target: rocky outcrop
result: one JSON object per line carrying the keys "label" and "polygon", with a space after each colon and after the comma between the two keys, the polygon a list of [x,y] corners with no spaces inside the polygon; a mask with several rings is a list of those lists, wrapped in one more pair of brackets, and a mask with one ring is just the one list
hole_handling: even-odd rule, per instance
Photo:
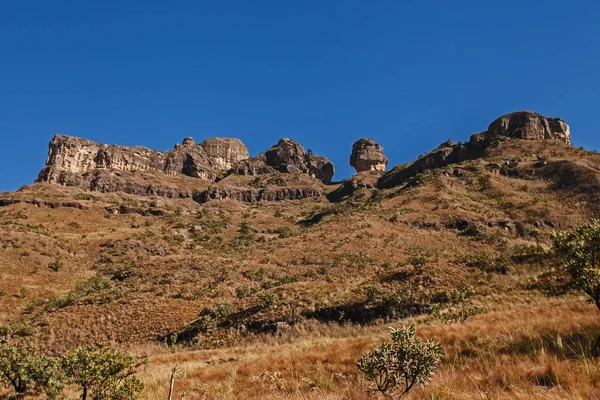
{"label": "rocky outcrop", "polygon": [[456,144],[451,141],[444,142],[435,150],[419,158],[408,166],[396,167],[381,177],[378,182],[378,188],[389,188],[404,184],[411,178],[425,171],[468,160],[482,157],[487,149],[493,142],[513,138],[529,140],[558,140],[570,144],[571,139],[569,126],[562,120],[558,118],[547,118],[535,113],[527,111],[523,111],[504,115],[490,124],[487,131],[472,135],[469,142]]}
{"label": "rocky outcrop", "polygon": [[319,198],[324,196],[324,187],[322,183],[305,174],[277,174],[275,175],[241,176],[231,175],[210,186],[207,190],[196,192],[192,198],[199,203],[204,203],[214,200],[235,200],[243,202],[252,203],[270,201],[297,200],[309,198]]}
{"label": "rocky outcrop", "polygon": [[249,153],[247,148],[242,141],[236,138],[208,138],[199,145],[203,148],[211,162],[212,167],[218,172],[223,174],[230,170],[235,163],[249,158]]}
{"label": "rocky outcrop", "polygon": [[261,175],[275,173],[276,171],[274,168],[267,165],[265,156],[263,154],[256,157],[241,161],[233,165],[232,169],[229,172],[229,174],[238,175]]}
{"label": "rocky outcrop", "polygon": [[358,173],[366,171],[375,171],[384,172],[389,161],[383,154],[383,147],[370,138],[362,138],[355,142],[352,147],[352,153],[350,157],[350,164]]}
{"label": "rocky outcrop", "polygon": [[320,197],[324,194],[321,190],[310,187],[303,187],[301,188],[245,188],[231,188],[227,189],[213,188],[199,193],[194,196],[194,200],[200,203],[205,203],[212,200],[235,200],[248,203],[254,203],[267,201],[299,200],[309,198]]}
{"label": "rocky outcrop", "polygon": [[354,176],[344,181],[339,187],[327,194],[327,199],[333,202],[338,202],[350,196],[354,196],[356,193],[362,190],[368,190],[377,188],[378,179],[381,175],[377,171],[371,170],[361,172]]}
{"label": "rocky outcrop", "polygon": [[571,136],[569,127],[561,118],[546,118],[539,114],[532,112],[523,111],[509,114],[500,117],[490,124],[487,131],[489,135],[493,135],[530,140],[556,139],[564,142],[570,145]]}
{"label": "rocky outcrop", "polygon": [[286,138],[282,138],[279,142],[264,153],[254,158],[248,160],[244,160],[234,164],[228,174],[245,175],[258,175],[276,172],[295,174],[301,173],[308,174],[327,184],[330,183],[335,172],[333,164],[326,158],[314,155],[311,151],[306,152],[303,146],[293,140]]}
{"label": "rocky outcrop", "polygon": [[50,143],[46,165],[38,176],[37,181],[64,184],[77,184],[77,175],[85,175],[97,170],[130,171],[160,171],[170,175],[184,175],[209,180],[215,180],[217,176],[234,163],[248,157],[248,151],[240,140],[224,138],[207,139],[199,145],[191,138],[186,138],[182,143],[175,146],[173,150],[166,152],[151,150],[144,147],[129,147],[101,144],[89,140],[62,135],[56,135]]}

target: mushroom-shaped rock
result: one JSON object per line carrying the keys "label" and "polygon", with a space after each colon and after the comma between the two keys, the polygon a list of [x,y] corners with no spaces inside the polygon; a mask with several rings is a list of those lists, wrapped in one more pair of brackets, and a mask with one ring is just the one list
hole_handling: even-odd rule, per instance
{"label": "mushroom-shaped rock", "polygon": [[358,173],[366,171],[375,171],[384,172],[387,164],[389,161],[383,154],[383,147],[370,138],[362,138],[355,142],[352,147],[352,153],[350,157],[350,164]]}
{"label": "mushroom-shaped rock", "polygon": [[492,122],[488,128],[488,134],[530,140],[557,139],[569,144],[571,138],[569,126],[560,118],[547,118],[537,113],[528,111],[520,111],[504,115]]}

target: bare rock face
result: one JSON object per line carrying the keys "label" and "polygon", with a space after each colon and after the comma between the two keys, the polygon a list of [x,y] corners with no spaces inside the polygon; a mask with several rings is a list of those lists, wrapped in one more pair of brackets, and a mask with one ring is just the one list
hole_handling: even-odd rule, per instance
{"label": "bare rock face", "polygon": [[267,165],[265,156],[262,154],[257,157],[244,160],[238,162],[234,164],[228,174],[239,175],[258,175],[271,174],[277,172],[274,168]]}
{"label": "bare rock face", "polygon": [[234,164],[228,174],[245,175],[257,175],[278,172],[294,174],[302,173],[311,175],[326,184],[330,183],[335,173],[333,164],[327,158],[315,155],[311,152],[306,152],[303,146],[296,142],[287,138],[282,138],[276,145],[272,146],[269,150],[255,158],[244,160]]}
{"label": "bare rock face", "polygon": [[491,123],[487,130],[488,134],[500,136],[530,140],[557,139],[569,144],[571,138],[569,126],[560,118],[547,118],[537,113],[526,111],[521,111],[502,116]]}
{"label": "bare rock face", "polygon": [[148,149],[144,147],[129,147],[101,144],[89,140],[62,135],[57,135],[50,141],[48,158],[45,166],[37,178],[37,182],[47,182],[67,185],[86,186],[86,176],[97,170],[126,171],[159,171],[171,175],[181,175],[210,180],[215,180],[219,174],[224,174],[233,163],[248,157],[248,151],[244,144],[238,139],[221,138],[207,139],[199,145],[191,138],[187,138],[168,152],[164,152]]}
{"label": "bare rock face", "polygon": [[471,136],[469,142],[456,144],[450,141],[442,143],[438,148],[416,160],[407,166],[396,167],[381,177],[378,182],[378,188],[389,188],[408,183],[409,179],[425,171],[464,161],[481,157],[485,154],[485,150],[495,141],[511,139],[538,140],[558,140],[570,144],[571,136],[569,126],[560,118],[545,118],[539,114],[527,111],[521,111],[502,116],[490,124],[488,130]]}
{"label": "bare rock face", "polygon": [[200,145],[205,151],[211,162],[213,167],[220,172],[224,173],[230,170],[235,163],[249,158],[249,153],[247,148],[242,141],[236,138],[208,138],[201,143]]}
{"label": "bare rock face", "polygon": [[311,198],[319,198],[324,196],[324,191],[323,184],[305,174],[279,174],[277,175],[262,175],[255,177],[231,175],[210,186],[207,190],[201,191],[194,194],[193,199],[200,203],[204,203],[215,200],[235,200],[243,202],[252,203],[273,201],[296,200]]}
{"label": "bare rock face", "polygon": [[375,171],[384,172],[389,161],[383,154],[383,147],[370,138],[362,138],[355,142],[352,147],[352,153],[350,157],[350,165],[356,169],[357,173],[368,171]]}

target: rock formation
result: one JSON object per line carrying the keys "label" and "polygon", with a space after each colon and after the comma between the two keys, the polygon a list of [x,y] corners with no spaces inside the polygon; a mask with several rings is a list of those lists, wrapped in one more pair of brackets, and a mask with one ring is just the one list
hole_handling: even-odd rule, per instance
{"label": "rock formation", "polygon": [[527,111],[522,111],[505,115],[492,122],[486,131],[471,136],[469,142],[462,144],[455,144],[451,141],[444,142],[436,149],[418,159],[408,166],[396,167],[381,177],[378,183],[378,188],[389,188],[406,183],[409,179],[422,172],[447,165],[481,157],[485,154],[485,150],[495,141],[511,138],[530,140],[539,140],[554,139],[570,144],[570,130],[568,125],[562,120],[558,118],[545,118],[539,114]]}
{"label": "rock formation", "polygon": [[[46,182],[78,187],[101,192],[123,192],[139,195],[162,196],[172,198],[192,198],[194,193],[207,187],[209,181],[216,181],[228,175],[266,175],[275,173],[306,174],[326,183],[330,182],[334,174],[333,164],[327,159],[305,151],[301,145],[289,139],[282,139],[268,151],[250,160],[247,148],[238,138],[209,138],[198,144],[189,136],[169,151],[163,152],[140,147],[129,147],[101,144],[85,139],[62,135],[57,135],[50,141],[48,157],[45,166],[37,178],[37,182]],[[321,196],[324,191],[302,188],[269,189],[259,188],[233,190],[220,188],[210,193],[206,192],[206,198],[235,198],[245,201],[292,199]],[[187,177],[200,178],[204,181],[196,181]]]}
{"label": "rock formation", "polygon": [[375,171],[384,172],[387,164],[388,164],[388,159],[383,154],[383,147],[370,138],[362,138],[355,142],[352,147],[352,153],[350,157],[350,164],[358,173],[366,171]]}
{"label": "rock formation", "polygon": [[56,135],[50,143],[46,165],[37,178],[37,182],[47,182],[65,184],[75,184],[79,176],[91,173],[96,170],[131,171],[160,171],[170,175],[182,175],[212,180],[229,169],[233,163],[248,158],[248,151],[244,144],[238,139],[222,138],[207,139],[199,145],[191,138],[185,138],[182,144],[176,145],[174,149],[167,152],[152,150],[142,147],[129,147],[101,144],[89,140],[62,135]]}
{"label": "rock formation", "polygon": [[487,130],[488,134],[530,140],[556,139],[570,144],[570,130],[568,125],[560,118],[546,118],[537,113],[524,111],[526,112],[516,112],[502,116],[491,123]]}
{"label": "rock formation", "polygon": [[225,173],[230,170],[235,163],[249,158],[248,150],[242,141],[236,138],[208,138],[199,145],[204,149],[212,164],[213,168],[220,172]]}
{"label": "rock formation", "polygon": [[260,175],[255,177],[245,176],[231,176],[212,185],[206,190],[194,194],[193,199],[201,204],[212,200],[234,200],[251,203],[266,201],[299,200],[309,198],[318,198],[324,196],[324,187],[321,182],[305,174],[280,174],[276,175]]}
{"label": "rock formation", "polygon": [[[189,137],[169,151],[163,152],[141,147],[126,147],[96,143],[89,140],[57,134],[50,143],[46,164],[36,182],[47,182],[79,187],[102,192],[121,192],[177,198],[196,198],[203,201],[228,198],[249,201],[292,199],[323,196],[323,187],[313,188],[311,182],[330,184],[334,175],[334,166],[327,158],[315,155],[293,140],[285,138],[257,157],[249,158],[247,147],[237,138],[209,138],[198,144]],[[544,117],[537,113],[522,111],[502,116],[490,124],[487,131],[473,135],[467,143],[444,142],[435,150],[406,166],[398,166],[381,176],[388,162],[381,146],[371,139],[363,138],[353,144],[350,163],[360,175],[333,192],[327,197],[335,201],[372,187],[387,188],[405,184],[414,176],[428,170],[481,157],[494,142],[511,138],[538,140],[554,139],[570,144],[570,127],[561,119]],[[308,179],[297,186],[259,185],[234,187],[229,184],[236,181],[235,176],[257,176],[257,181],[262,181],[262,177],[275,173],[292,174],[285,179]],[[225,186],[214,186],[208,189],[210,182],[227,181]]]}
{"label": "rock formation", "polygon": [[303,146],[293,140],[286,138],[281,138],[279,142],[264,153],[254,158],[236,163],[229,172],[230,174],[243,175],[257,175],[278,172],[295,174],[298,173],[305,173],[314,177],[327,184],[331,182],[334,174],[334,166],[327,158],[314,155],[311,151],[306,152]]}

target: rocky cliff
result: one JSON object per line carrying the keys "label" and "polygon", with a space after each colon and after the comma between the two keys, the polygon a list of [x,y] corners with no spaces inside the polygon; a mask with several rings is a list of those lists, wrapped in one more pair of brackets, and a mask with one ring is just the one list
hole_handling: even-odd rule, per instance
{"label": "rocky cliff", "polygon": [[431,152],[419,158],[407,166],[396,167],[381,177],[378,182],[378,188],[389,188],[404,184],[411,178],[424,171],[481,157],[485,154],[486,149],[490,147],[496,141],[513,138],[527,140],[558,140],[570,144],[571,137],[569,126],[560,118],[546,118],[539,114],[528,111],[521,111],[502,116],[491,123],[486,131],[471,136],[469,141],[465,143],[454,143],[450,141],[445,142]]}
{"label": "rocky cliff", "polygon": [[193,139],[188,137],[170,151],[164,152],[153,150],[143,147],[129,147],[101,144],[85,139],[62,135],[56,135],[49,144],[49,152],[46,165],[38,176],[37,181],[79,186],[84,176],[96,170],[129,171],[159,171],[169,175],[184,175],[209,180],[214,180],[228,170],[233,163],[248,158],[248,151],[246,147],[239,139],[225,138],[211,138],[197,145]]}
{"label": "rocky cliff", "polygon": [[[202,201],[217,199],[235,199],[246,201],[293,199],[322,196],[325,192],[319,187],[315,188],[306,180],[300,188],[289,185],[252,186],[232,187],[230,183],[236,181],[235,176],[257,176],[258,181],[273,174],[301,175],[326,184],[331,183],[334,173],[334,166],[327,158],[315,155],[293,140],[285,138],[257,157],[250,158],[246,146],[237,138],[209,138],[198,144],[189,137],[169,151],[163,152],[141,147],[126,147],[102,144],[88,140],[57,134],[50,143],[46,165],[38,176],[37,181],[80,187],[100,192],[123,191],[128,193],[178,197],[195,197]],[[405,184],[414,176],[428,170],[481,157],[489,147],[498,141],[507,139],[542,140],[558,140],[570,144],[570,127],[560,118],[547,118],[534,112],[522,111],[502,116],[491,123],[486,131],[471,136],[467,143],[444,142],[434,150],[408,165],[398,166],[378,178],[385,170],[388,160],[383,154],[383,148],[371,139],[360,139],[353,145],[350,163],[361,176],[346,182],[337,190],[330,192],[329,198],[336,201],[362,189],[378,188],[383,189]],[[205,183],[195,180],[173,183],[174,178],[201,178]],[[208,187],[210,182],[225,180],[224,185]],[[172,177],[165,180],[165,174]]]}
{"label": "rocky cliff", "polygon": [[[303,146],[292,140],[285,138],[257,157],[250,159],[247,147],[237,138],[209,138],[198,144],[189,137],[169,151],[163,152],[141,147],[129,147],[101,144],[85,139],[62,135],[57,135],[50,141],[48,157],[45,166],[38,176],[37,181],[80,187],[99,192],[123,192],[134,194],[191,198],[193,193],[205,189],[207,182],[213,182],[230,175],[269,175],[275,173],[309,175],[320,182],[329,183],[334,175],[334,166],[328,159],[305,151]],[[266,200],[294,199],[321,196],[322,189],[268,188],[242,188],[238,191],[227,186],[227,190],[213,188],[212,192],[205,191],[201,199],[235,199],[252,202]],[[187,177],[199,178],[203,181],[180,180]]]}
{"label": "rocky cliff", "polygon": [[254,158],[236,163],[228,173],[238,175],[259,175],[277,172],[286,173],[304,173],[312,176],[326,184],[330,183],[335,173],[333,164],[327,158],[315,155],[309,151],[305,151],[304,147],[298,143],[288,138],[281,138],[277,144],[273,146],[266,152]]}

